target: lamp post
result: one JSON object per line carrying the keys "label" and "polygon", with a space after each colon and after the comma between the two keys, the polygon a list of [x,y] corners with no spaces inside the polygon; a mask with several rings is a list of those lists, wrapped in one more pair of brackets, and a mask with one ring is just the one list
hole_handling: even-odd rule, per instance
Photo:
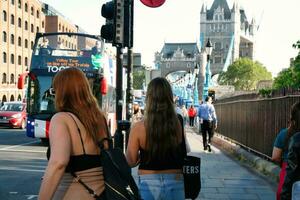
{"label": "lamp post", "polygon": [[199,69],[198,64],[196,64],[194,70],[195,77],[194,80],[194,105],[199,105],[199,101],[198,100],[199,96],[198,95],[198,77]]}
{"label": "lamp post", "polygon": [[208,91],[210,84],[211,75],[210,66],[210,56],[212,52],[212,44],[210,40],[211,39],[208,39],[205,49],[205,51],[207,55],[207,61],[205,76],[205,81],[203,89],[203,100],[205,100],[208,95]]}

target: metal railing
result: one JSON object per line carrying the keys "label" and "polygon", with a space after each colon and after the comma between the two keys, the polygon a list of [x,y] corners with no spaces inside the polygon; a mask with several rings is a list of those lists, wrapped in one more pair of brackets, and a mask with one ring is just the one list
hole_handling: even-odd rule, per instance
{"label": "metal railing", "polygon": [[287,124],[290,117],[290,110],[293,104],[300,100],[300,95],[289,95],[287,96],[263,99],[243,100],[232,100],[227,102],[223,101],[220,103],[216,102],[215,107],[218,118],[218,132],[222,135],[235,141],[245,147],[261,154],[269,158],[271,157],[273,145],[276,136],[281,129],[287,127]]}

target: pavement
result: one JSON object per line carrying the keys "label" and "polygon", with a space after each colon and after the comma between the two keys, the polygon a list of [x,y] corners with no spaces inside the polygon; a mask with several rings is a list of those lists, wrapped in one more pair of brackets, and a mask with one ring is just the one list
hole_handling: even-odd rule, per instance
{"label": "pavement", "polygon": [[[245,153],[239,147],[231,148],[224,148],[226,141],[224,141],[216,135],[211,148],[213,152],[203,151],[202,136],[197,133],[194,128],[187,126],[185,130],[187,142],[190,149],[188,154],[196,156],[201,158],[201,181],[202,187],[197,199],[206,200],[275,200],[277,183],[275,180],[263,174],[257,169],[258,167],[248,164],[252,162],[243,162],[249,158],[259,160],[258,163],[263,162],[255,156],[248,156],[242,154],[240,155],[245,159],[237,159],[240,152],[241,153]],[[137,178],[137,168],[133,168],[132,173],[134,178]],[[278,172],[273,169],[274,174]],[[227,144],[228,147],[232,144]],[[262,165],[261,163],[256,165]]]}

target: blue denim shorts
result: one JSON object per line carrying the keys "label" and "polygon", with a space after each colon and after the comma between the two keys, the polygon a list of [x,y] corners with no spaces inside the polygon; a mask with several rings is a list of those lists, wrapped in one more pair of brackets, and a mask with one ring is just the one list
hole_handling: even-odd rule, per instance
{"label": "blue denim shorts", "polygon": [[183,175],[181,174],[148,174],[144,175],[139,175],[138,182],[138,184],[139,190],[143,200],[184,200],[184,186]]}

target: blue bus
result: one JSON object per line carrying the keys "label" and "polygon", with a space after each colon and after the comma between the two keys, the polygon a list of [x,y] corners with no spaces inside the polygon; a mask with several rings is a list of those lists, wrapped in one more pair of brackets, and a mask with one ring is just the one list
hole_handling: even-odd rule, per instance
{"label": "blue bus", "polygon": [[[22,89],[27,87],[26,97],[27,111],[26,133],[28,137],[41,138],[42,141],[47,141],[49,134],[49,126],[51,117],[55,114],[54,99],[54,94],[51,93],[53,76],[60,70],[71,67],[76,67],[83,71],[88,79],[93,92],[100,106],[106,115],[110,128],[113,133],[116,128],[115,119],[116,105],[115,82],[115,57],[108,49],[104,48],[104,43],[100,36],[78,33],[37,33],[32,54],[30,67],[28,71],[20,76],[18,80],[18,88]],[[74,88],[78,83],[74,83]]]}

